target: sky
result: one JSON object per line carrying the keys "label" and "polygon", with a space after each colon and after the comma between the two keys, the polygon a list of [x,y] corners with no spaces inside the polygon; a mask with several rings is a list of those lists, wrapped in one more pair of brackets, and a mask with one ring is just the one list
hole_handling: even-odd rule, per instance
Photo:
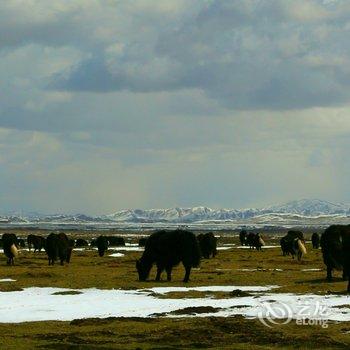
{"label": "sky", "polygon": [[53,213],[62,212],[107,213],[126,208],[149,208],[205,206],[216,208],[258,207],[301,198],[319,198],[337,202],[350,202],[350,158],[350,1],[323,0],[217,0],[7,0],[0,3],[0,211],[20,210]]}

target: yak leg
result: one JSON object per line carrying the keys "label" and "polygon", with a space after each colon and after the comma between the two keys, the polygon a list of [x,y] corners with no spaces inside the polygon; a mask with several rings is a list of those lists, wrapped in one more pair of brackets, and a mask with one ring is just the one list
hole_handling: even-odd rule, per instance
{"label": "yak leg", "polygon": [[163,269],[162,267],[157,265],[157,272],[156,276],[155,281],[160,281],[161,274],[163,270]]}
{"label": "yak leg", "polygon": [[342,277],[344,281],[348,280],[348,276],[345,269],[343,271]]}
{"label": "yak leg", "polygon": [[343,270],[343,274],[342,276],[344,281],[348,280],[349,277],[348,270],[344,265]]}
{"label": "yak leg", "polygon": [[166,268],[167,277],[167,281],[171,281],[172,266],[170,266]]}
{"label": "yak leg", "polygon": [[332,268],[328,266],[327,267],[327,279],[329,282],[332,281]]}
{"label": "yak leg", "polygon": [[186,270],[185,275],[183,281],[183,282],[187,283],[189,280],[189,278],[191,270],[191,266],[185,266],[185,272]]}

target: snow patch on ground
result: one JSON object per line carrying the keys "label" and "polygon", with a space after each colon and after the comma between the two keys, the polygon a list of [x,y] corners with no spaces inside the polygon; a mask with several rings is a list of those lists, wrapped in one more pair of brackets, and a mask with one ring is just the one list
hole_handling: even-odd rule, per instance
{"label": "snow patch on ground", "polygon": [[242,291],[259,292],[268,291],[275,288],[279,287],[275,285],[270,285],[268,286],[210,286],[188,287],[154,287],[143,291],[151,291],[158,294],[163,294],[171,292],[183,292],[194,291],[207,292],[205,291],[214,292],[229,292],[233,290],[237,290],[238,289]]}
{"label": "snow patch on ground", "polygon": [[15,282],[16,280],[9,278],[3,278],[5,279],[0,279],[0,282]]}
{"label": "snow patch on ground", "polygon": [[144,249],[144,247],[132,246],[122,246],[120,247],[111,247],[107,248],[110,250],[123,251],[143,251]]}
{"label": "snow patch on ground", "polygon": [[277,268],[273,269],[256,268],[240,268],[242,269],[237,269],[237,271],[249,272],[262,271],[272,271],[281,272],[284,270],[282,269]]}
{"label": "snow patch on ground", "polygon": [[[78,290],[80,294],[53,295],[56,293],[68,292],[72,290],[61,288],[44,288],[32,287],[20,291],[0,292],[0,323],[16,323],[30,321],[58,320],[67,321],[79,318],[97,317],[101,318],[112,317],[151,317],[157,314],[168,316],[167,313],[186,308],[207,307],[220,308],[216,312],[210,311],[206,313],[186,315],[180,317],[196,317],[219,316],[228,317],[236,315],[242,315],[248,318],[256,318],[263,314],[265,302],[277,307],[282,303],[289,306],[292,318],[297,318],[302,307],[317,303],[326,307],[327,313],[324,317],[328,320],[337,321],[350,321],[350,295],[316,295],[312,294],[298,295],[290,293],[273,293],[269,292],[274,286],[202,286],[200,287],[155,287],[150,289],[132,290],[114,290],[84,289]],[[236,296],[220,299],[207,297],[203,298],[187,298],[177,299],[157,298],[153,293],[164,294],[169,292],[208,291],[216,292],[220,291],[229,292],[238,289],[249,292],[251,295],[240,297]]]}
{"label": "snow patch on ground", "polygon": [[[265,245],[267,246],[262,246],[262,249],[266,249],[277,248],[279,247],[275,245]],[[233,248],[240,249],[250,249],[250,247],[248,246],[238,246]]]}
{"label": "snow patch on ground", "polygon": [[122,257],[126,255],[122,253],[121,253],[113,253],[107,256],[112,257]]}

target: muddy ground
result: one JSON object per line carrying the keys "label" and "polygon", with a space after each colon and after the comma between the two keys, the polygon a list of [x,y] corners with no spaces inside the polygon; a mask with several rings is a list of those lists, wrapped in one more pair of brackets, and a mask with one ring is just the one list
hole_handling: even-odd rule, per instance
{"label": "muddy ground", "polygon": [[[32,348],[55,349],[195,349],[201,348],[226,349],[313,349],[350,348],[350,322],[332,323],[326,329],[319,326],[299,326],[292,322],[286,325],[277,325],[270,329],[256,320],[249,320],[240,316],[225,318],[214,317],[200,318],[166,318],[162,317],[142,319],[119,318],[75,320],[71,322],[33,322],[17,324],[0,324],[0,349],[28,349]],[[279,247],[268,249],[261,252],[235,248],[239,245],[237,236],[233,236],[230,232],[220,233],[219,244],[231,248],[227,250],[220,250],[216,258],[202,261],[200,269],[193,269],[189,286],[226,285],[277,285],[281,287],[273,292],[315,293],[313,294],[344,293],[347,284],[341,280],[341,273],[336,274],[334,283],[327,283],[320,250],[314,250],[307,243],[308,253],[301,262],[282,256]],[[132,289],[148,288],[156,286],[183,286],[182,280],[184,272],[182,265],[174,269],[172,282],[138,282],[135,267],[135,260],[141,256],[142,252],[124,251],[124,256],[115,258],[107,256],[116,251],[110,251],[102,258],[98,257],[96,251],[88,249],[84,251],[74,251],[70,266],[48,266],[46,254],[21,251],[14,267],[6,266],[4,254],[0,254],[0,278],[13,278],[16,282],[0,283],[0,291],[18,290],[29,286],[48,287],[63,287],[77,289],[93,287],[109,289],[113,288]],[[267,245],[278,245],[279,233],[269,234],[264,233],[264,237]],[[176,298],[204,296],[194,291],[185,293],[171,293],[166,296]],[[73,231],[68,234],[75,237],[91,237],[91,233]],[[137,243],[137,236],[127,236],[127,242]],[[225,298],[225,293],[220,292],[213,296]],[[29,233],[23,230],[17,232],[21,236],[25,236]],[[320,269],[320,271],[301,271],[306,269]],[[154,278],[155,270],[150,277]],[[230,247],[229,243],[237,246]],[[45,236],[46,232],[39,232]]]}

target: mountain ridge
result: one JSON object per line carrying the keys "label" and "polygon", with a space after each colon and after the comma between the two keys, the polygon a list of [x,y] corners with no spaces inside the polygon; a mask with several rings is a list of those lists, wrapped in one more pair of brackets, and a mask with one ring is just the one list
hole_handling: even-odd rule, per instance
{"label": "mountain ridge", "polygon": [[62,214],[46,215],[34,212],[27,214],[23,213],[19,215],[14,212],[9,215],[0,215],[0,222],[19,223],[41,222],[84,223],[121,223],[125,222],[136,223],[198,223],[208,221],[222,222],[240,220],[248,220],[254,218],[273,216],[282,218],[286,216],[299,217],[316,218],[322,216],[341,216],[345,217],[350,216],[350,205],[339,203],[333,203],[328,201],[317,199],[300,199],[278,205],[274,205],[263,208],[229,209],[214,209],[204,206],[185,208],[178,207],[161,209],[125,209],[107,215],[94,216],[82,214]]}

